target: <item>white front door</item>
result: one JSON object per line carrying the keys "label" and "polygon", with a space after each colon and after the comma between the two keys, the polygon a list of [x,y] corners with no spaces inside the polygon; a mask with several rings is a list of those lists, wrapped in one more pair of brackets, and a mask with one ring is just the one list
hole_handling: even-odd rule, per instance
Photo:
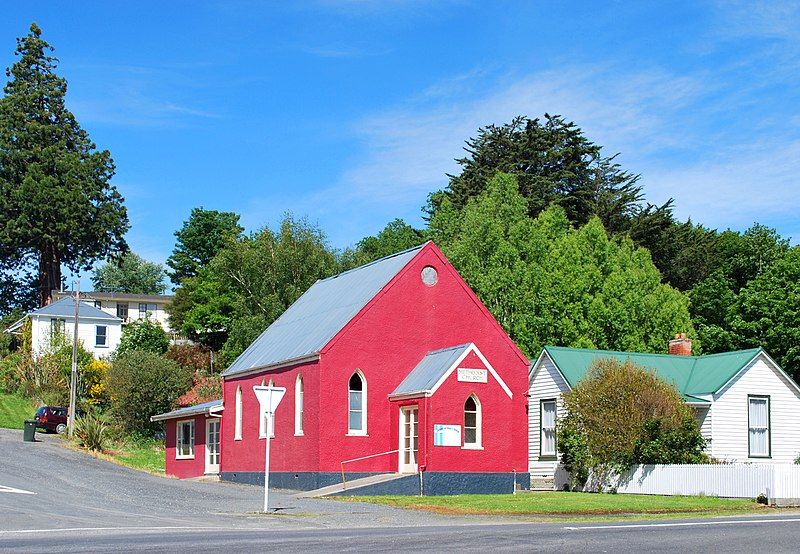
{"label": "white front door", "polygon": [[418,439],[418,414],[417,407],[402,407],[400,410],[400,431],[399,436],[400,440],[399,451],[399,466],[398,471],[401,473],[417,473]]}
{"label": "white front door", "polygon": [[206,426],[206,451],[205,474],[211,474],[219,473],[220,451],[220,420],[217,418],[207,419]]}

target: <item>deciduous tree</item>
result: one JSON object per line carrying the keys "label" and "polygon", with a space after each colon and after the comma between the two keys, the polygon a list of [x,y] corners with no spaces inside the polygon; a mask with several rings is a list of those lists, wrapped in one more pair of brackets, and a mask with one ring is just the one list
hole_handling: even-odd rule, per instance
{"label": "deciduous tree", "polygon": [[95,291],[104,292],[113,292],[133,294],[150,294],[155,295],[162,294],[166,291],[165,274],[163,265],[145,260],[133,252],[129,251],[117,260],[104,264],[95,270],[92,279]]}

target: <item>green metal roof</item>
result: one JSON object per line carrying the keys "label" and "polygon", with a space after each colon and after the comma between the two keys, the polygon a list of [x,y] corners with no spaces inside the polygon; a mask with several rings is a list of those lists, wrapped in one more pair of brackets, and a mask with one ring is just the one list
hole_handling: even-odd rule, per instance
{"label": "green metal roof", "polygon": [[[556,365],[567,381],[570,387],[574,387],[587,372],[595,360],[609,358],[624,362],[629,360],[638,365],[654,371],[662,378],[674,384],[684,397],[713,393],[719,390],[763,349],[758,348],[701,356],[689,356],[597,350],[547,346],[544,349]],[[690,398],[686,401],[698,401]]]}

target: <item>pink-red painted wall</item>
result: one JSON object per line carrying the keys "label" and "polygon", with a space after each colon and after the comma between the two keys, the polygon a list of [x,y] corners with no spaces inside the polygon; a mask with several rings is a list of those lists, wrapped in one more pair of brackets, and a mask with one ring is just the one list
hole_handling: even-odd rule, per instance
{"label": "pink-red painted wall", "polygon": [[[436,247],[430,243],[321,351],[320,361],[245,377],[225,379],[221,472],[264,471],[264,439],[258,440],[258,407],[252,387],[266,380],[287,388],[287,394],[277,411],[270,470],[289,472],[339,472],[341,461],[397,449],[399,444],[399,405],[419,403],[421,462],[429,471],[500,472],[527,470],[527,427],[526,404],[528,362]],[[429,351],[471,342],[477,346],[513,393],[511,400],[490,375],[487,384],[459,383],[454,374],[432,398],[391,403],[388,396]],[[484,450],[468,451],[452,447],[433,447],[433,423],[463,423],[463,403],[472,391],[478,395],[483,411]],[[367,381],[367,436],[348,436],[348,381],[355,370],[361,370]],[[305,388],[305,436],[294,437],[294,397],[296,373],[303,373]],[[397,453],[347,465],[348,472],[388,472],[398,470]],[[243,393],[243,440],[234,441],[236,387],[241,386]],[[438,282],[433,287],[423,284],[420,271],[429,264],[438,271]],[[467,367],[482,367],[477,359],[463,362]]]}
{"label": "pink-red painted wall", "polygon": [[[276,410],[274,436],[271,440],[271,452],[270,461],[272,471],[291,471],[304,472],[317,471],[319,445],[318,434],[320,392],[318,363],[311,362],[268,372],[225,380],[223,390],[224,405],[227,409],[222,422],[221,472],[254,471],[264,471],[265,439],[259,437],[259,404],[252,387],[273,381],[273,385],[287,388],[287,392]],[[302,375],[304,385],[303,418],[303,435],[295,435],[295,389],[298,375]],[[242,440],[235,440],[235,421],[236,391],[240,386],[242,391]]]}
{"label": "pink-red painted wall", "polygon": [[[201,476],[205,473],[205,465],[206,451],[205,447],[206,427],[205,423],[208,417],[201,415],[191,417],[167,420],[165,426],[166,459],[165,466],[165,474],[181,478],[185,478]],[[176,459],[177,422],[189,420],[193,419],[195,423],[195,441],[193,458],[185,459]]]}

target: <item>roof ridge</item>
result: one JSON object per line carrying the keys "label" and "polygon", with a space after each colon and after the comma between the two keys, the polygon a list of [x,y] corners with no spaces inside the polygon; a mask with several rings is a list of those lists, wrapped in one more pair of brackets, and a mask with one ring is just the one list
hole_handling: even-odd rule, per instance
{"label": "roof ridge", "polygon": [[712,357],[717,357],[740,354],[747,352],[755,352],[763,349],[762,347],[758,347],[747,349],[742,349],[710,354],[692,355],[680,355],[664,353],[657,353],[634,351],[624,351],[600,349],[594,349],[574,347],[569,347],[546,345],[543,348],[547,350],[551,349],[568,351],[602,353],[626,355],[651,356],[679,359],[690,359],[695,360],[706,359]]}
{"label": "roof ridge", "polygon": [[390,259],[410,252],[415,250],[419,250],[432,241],[426,241],[425,243],[394,253],[388,255],[359,266],[347,270],[323,279],[320,279],[316,282],[323,282],[335,279],[347,274],[357,271]]}

